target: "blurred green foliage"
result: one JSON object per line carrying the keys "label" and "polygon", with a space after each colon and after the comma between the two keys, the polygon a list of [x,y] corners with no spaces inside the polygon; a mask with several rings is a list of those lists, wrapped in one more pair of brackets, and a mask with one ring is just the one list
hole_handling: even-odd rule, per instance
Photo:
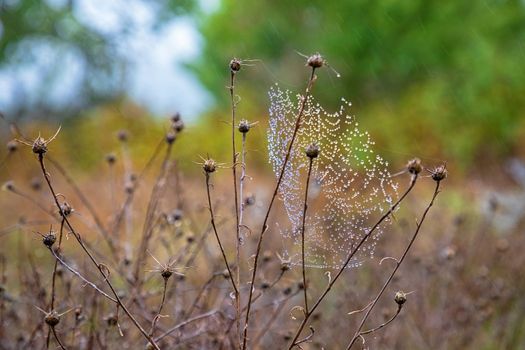
{"label": "blurred green foliage", "polygon": [[234,56],[242,58],[257,58],[263,61],[241,71],[239,93],[246,101],[246,95],[261,111],[268,106],[266,91],[270,83],[278,82],[297,91],[302,91],[307,72],[295,50],[308,54],[319,51],[343,76],[339,79],[329,71],[319,72],[319,79],[314,93],[326,108],[338,108],[340,96],[353,100],[360,121],[369,129],[380,145],[392,151],[430,157],[438,157],[458,162],[464,170],[478,159],[492,158],[517,152],[518,137],[524,130],[525,84],[525,4],[521,1],[482,0],[468,1],[447,0],[435,1],[368,1],[364,0],[342,1],[274,1],[244,2],[224,0],[219,10],[211,16],[202,19],[201,27],[205,40],[204,52],[200,61],[193,64],[193,68],[207,88],[215,93],[223,108],[227,109],[227,94],[217,87],[226,84],[228,60]]}

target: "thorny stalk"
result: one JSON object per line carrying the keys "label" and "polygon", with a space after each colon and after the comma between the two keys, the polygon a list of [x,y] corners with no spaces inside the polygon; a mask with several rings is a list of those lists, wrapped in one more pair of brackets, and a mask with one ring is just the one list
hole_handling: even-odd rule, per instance
{"label": "thorny stalk", "polygon": [[229,275],[230,280],[234,289],[236,296],[238,292],[237,286],[234,279],[234,275],[233,275],[229,265],[227,259],[222,243],[218,234],[217,228],[216,226],[214,213],[212,205],[210,190],[210,174],[207,172],[205,172],[205,178],[207,194],[208,203],[208,207],[210,215],[211,224],[220,250],[222,255],[223,260]]}
{"label": "thorny stalk", "polygon": [[418,176],[417,174],[412,174],[411,177],[410,183],[407,189],[403,194],[379,220],[374,225],[361,239],[354,249],[349,254],[345,262],[340,268],[335,276],[331,280],[323,292],[309,311],[305,316],[294,336],[288,348],[291,349],[296,345],[296,342],[308,321],[314,312],[321,303],[332,288],[333,286],[342,274],[354,256],[365,242],[386,218],[390,216],[392,213],[411,191],[415,186]]}
{"label": "thorny stalk", "polygon": [[281,170],[263,221],[257,244],[256,251],[254,258],[254,262],[250,284],[250,288],[247,306],[243,335],[243,349],[246,349],[247,345],[250,314],[254,288],[257,271],[258,263],[264,236],[268,228],[267,224],[273,204],[277,196],[290,156],[292,148],[296,138],[297,133],[301,125],[303,115],[315,78],[315,73],[316,67],[312,66],[311,72],[304,95],[301,101],[299,110],[297,114],[295,125],[285,156]]}
{"label": "thorny stalk", "polygon": [[[237,186],[237,175],[236,171],[237,165],[237,156],[235,139],[236,125],[236,115],[235,88],[235,77],[240,68],[240,62],[234,59],[230,64],[230,84],[229,88],[231,101],[231,121],[232,155],[232,171],[234,194],[235,213],[236,221],[236,273],[235,277],[237,286],[240,286],[240,221],[238,204],[239,202]],[[241,296],[239,291],[236,287],[235,295],[236,303],[236,312],[237,330],[238,332],[237,337],[239,340],[239,349],[240,347],[241,317],[240,313],[241,303]]]}
{"label": "thorny stalk", "polygon": [[160,350],[158,346],[139,323],[122,302],[117,292],[109,279],[105,265],[99,263],[84,243],[80,235],[73,227],[62,210],[56,193],[51,183],[50,177],[45,167],[43,153],[38,154],[38,158],[43,175],[54,199],[56,205],[68,228],[73,234],[82,249],[96,267],[113,293],[118,304],[124,311],[138,330],[139,330],[155,349]]}
{"label": "thorny stalk", "polygon": [[440,181],[437,181],[435,189],[431,200],[425,209],[422,216],[420,220],[416,225],[416,229],[412,237],[399,260],[396,260],[396,264],[394,269],[375,298],[363,317],[352,339],[346,349],[349,350],[353,346],[355,342],[361,335],[366,334],[365,332],[361,332],[361,330],[372,311],[375,306],[392,280],[394,276],[403,262],[413,244],[417,237],[421,227],[429,211],[433,205],[436,198],[439,193]]}

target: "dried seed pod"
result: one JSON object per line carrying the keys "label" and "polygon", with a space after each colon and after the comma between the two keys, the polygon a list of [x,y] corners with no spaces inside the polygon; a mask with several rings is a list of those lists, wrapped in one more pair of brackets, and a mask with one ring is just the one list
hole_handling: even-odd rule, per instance
{"label": "dried seed pod", "polygon": [[180,121],[181,119],[180,113],[178,112],[177,112],[170,118],[173,123],[176,123]]}
{"label": "dried seed pod", "polygon": [[248,120],[243,119],[239,122],[238,129],[240,133],[246,134],[250,129],[252,125],[250,124]]}
{"label": "dried seed pod", "polygon": [[434,181],[439,182],[443,180],[447,177],[447,172],[446,165],[440,165],[432,170],[431,172],[431,176]]}
{"label": "dried seed pod", "polygon": [[36,138],[33,143],[32,148],[33,153],[40,155],[42,155],[46,153],[47,151],[47,144],[44,138],[43,138],[39,136],[39,137]]}
{"label": "dried seed pod", "polygon": [[50,231],[50,232],[43,236],[43,237],[42,241],[44,245],[50,248],[51,248],[56,241],[56,235],[54,231]]}
{"label": "dried seed pod", "polygon": [[306,147],[305,152],[308,158],[313,159],[318,157],[319,156],[320,148],[316,143],[311,143]]}
{"label": "dried seed pod", "polygon": [[409,161],[406,166],[407,171],[411,174],[419,174],[422,170],[421,160],[418,158],[414,158]]}
{"label": "dried seed pod", "polygon": [[320,68],[324,65],[325,61],[323,57],[318,53],[311,55],[307,60],[307,66],[309,66],[313,68]]}
{"label": "dried seed pod", "polygon": [[55,327],[60,321],[60,317],[58,313],[54,310],[53,310],[47,314],[46,315],[44,319],[45,323],[47,324],[51,327]]}
{"label": "dried seed pod", "polygon": [[60,205],[60,209],[59,214],[64,216],[67,217],[73,213],[74,211],[74,210],[69,203],[65,202],[64,202]]}
{"label": "dried seed pod", "polygon": [[18,143],[14,140],[10,140],[7,144],[6,146],[9,153],[14,153],[18,148]]}
{"label": "dried seed pod", "polygon": [[203,168],[206,173],[212,173],[216,171],[216,162],[212,159],[207,159],[204,161]]}
{"label": "dried seed pod", "polygon": [[405,303],[407,299],[406,295],[407,294],[402,291],[397,291],[395,295],[394,300],[400,307]]}
{"label": "dried seed pod", "polygon": [[110,153],[105,156],[105,159],[109,165],[113,165],[116,161],[116,157],[115,154],[111,153]]}
{"label": "dried seed pod", "polygon": [[241,61],[236,58],[234,58],[230,61],[229,65],[231,72],[235,73],[238,72],[241,68]]}
{"label": "dried seed pod", "polygon": [[129,137],[129,134],[127,130],[122,129],[117,132],[117,137],[119,141],[123,142],[127,142]]}
{"label": "dried seed pod", "polygon": [[172,276],[173,272],[168,268],[164,268],[161,272],[161,276],[165,279],[167,280],[168,279]]}
{"label": "dried seed pod", "polygon": [[168,144],[172,144],[176,139],[176,135],[175,132],[171,131],[167,133],[165,139]]}

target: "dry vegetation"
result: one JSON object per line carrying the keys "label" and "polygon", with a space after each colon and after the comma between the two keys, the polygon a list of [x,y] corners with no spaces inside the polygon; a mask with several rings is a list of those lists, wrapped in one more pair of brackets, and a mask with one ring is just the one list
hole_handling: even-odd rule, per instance
{"label": "dry vegetation", "polygon": [[[285,257],[278,223],[284,226],[289,220],[278,196],[296,137],[301,132],[316,76],[327,63],[319,54],[308,57],[309,80],[293,116],[295,122],[273,183],[251,172],[245,156],[253,123],[237,118],[235,81],[244,63],[236,59],[230,62],[232,114],[232,152],[222,165],[208,157],[202,158],[200,176],[184,176],[177,164],[177,147],[186,147],[177,139],[185,130],[179,114],[171,117],[169,131],[151,146],[151,158],[144,164],[136,164],[128,149],[134,137],[123,130],[116,132],[121,151],[105,157],[103,171],[78,179],[54,153],[54,136],[33,138],[12,125],[15,141],[9,141],[3,167],[9,167],[18,178],[4,183],[2,195],[0,349],[58,348],[67,349],[233,349],[347,349],[351,348],[442,349],[478,348],[495,349],[516,349],[525,344],[525,306],[523,300],[523,220],[519,217],[511,228],[501,233],[495,220],[505,207],[496,198],[482,215],[471,207],[462,214],[447,209],[446,201],[438,195],[448,172],[443,164],[423,164],[417,159],[410,160],[396,178],[399,182],[398,195],[389,203],[382,203],[383,213],[367,217],[340,265],[322,269],[305,265],[305,236],[309,235],[307,213],[315,213],[323,203],[309,203],[312,170],[324,148],[313,141],[303,153],[307,171],[300,180],[304,191],[298,230],[299,246],[294,247],[300,260]],[[373,258],[361,251],[373,240],[378,243]],[[27,184],[21,180],[36,170],[40,175]],[[382,232],[380,241],[375,235]]]}

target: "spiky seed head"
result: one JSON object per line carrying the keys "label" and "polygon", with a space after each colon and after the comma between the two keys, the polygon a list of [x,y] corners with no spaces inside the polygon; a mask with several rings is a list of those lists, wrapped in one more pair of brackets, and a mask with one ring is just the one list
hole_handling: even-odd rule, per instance
{"label": "spiky seed head", "polygon": [[167,133],[165,139],[168,144],[174,144],[172,143],[176,140],[176,136],[175,132],[171,131]]}
{"label": "spiky seed head", "polygon": [[313,68],[320,68],[324,65],[325,61],[323,57],[318,53],[311,55],[307,60],[307,66],[309,66]]}
{"label": "spiky seed head", "polygon": [[73,213],[74,211],[74,210],[69,203],[65,202],[64,202],[60,205],[60,209],[59,214],[64,216],[67,217]]}
{"label": "spiky seed head", "polygon": [[395,293],[394,301],[400,306],[402,306],[407,300],[406,292],[405,294],[403,291],[399,291]]}
{"label": "spiky seed head", "polygon": [[168,279],[172,276],[173,272],[168,268],[164,268],[161,272],[161,276],[165,279],[167,280]]}
{"label": "spiky seed head", "polygon": [[440,165],[432,170],[431,172],[431,176],[434,181],[439,182],[443,180],[447,177],[447,170],[445,165]]}
{"label": "spiky seed head", "polygon": [[418,158],[414,158],[409,161],[406,166],[408,172],[415,175],[419,174],[422,170],[421,160]]}
{"label": "spiky seed head", "polygon": [[288,261],[284,261],[281,263],[281,267],[280,268],[282,272],[290,270],[290,266],[291,267],[289,262]]}
{"label": "spiky seed head", "polygon": [[239,123],[238,128],[239,132],[245,134],[250,130],[251,126],[251,124],[247,121],[249,120],[242,119]]}
{"label": "spiky seed head", "polygon": [[47,313],[45,317],[44,318],[45,323],[49,325],[50,327],[54,327],[59,324],[60,320],[60,317],[56,310],[52,310],[51,312]]}
{"label": "spiky seed head", "polygon": [[56,235],[54,231],[50,231],[50,232],[44,235],[42,240],[43,244],[49,248],[51,248],[56,241]]}
{"label": "spiky seed head", "polygon": [[14,140],[12,140],[8,142],[6,146],[9,153],[14,153],[18,148],[18,143]]}
{"label": "spiky seed head", "polygon": [[46,153],[47,151],[47,144],[44,138],[43,138],[39,136],[39,137],[36,138],[33,143],[32,148],[33,153],[40,155],[42,155]]}
{"label": "spiky seed head", "polygon": [[222,276],[226,279],[230,278],[230,274],[228,270],[229,269],[224,269],[222,272]]}
{"label": "spiky seed head", "polygon": [[105,159],[109,165],[113,165],[116,161],[116,155],[114,153],[110,153],[105,156]]}
{"label": "spiky seed head", "polygon": [[209,158],[205,160],[203,166],[203,170],[207,173],[212,173],[216,171],[216,166],[217,168],[216,162],[212,159]]}
{"label": "spiky seed head", "polygon": [[231,72],[235,73],[239,71],[241,68],[241,61],[235,58],[234,58],[230,61],[229,65]]}
{"label": "spiky seed head", "polygon": [[311,143],[306,147],[305,152],[308,158],[313,159],[318,157],[319,156],[320,148],[316,143]]}

